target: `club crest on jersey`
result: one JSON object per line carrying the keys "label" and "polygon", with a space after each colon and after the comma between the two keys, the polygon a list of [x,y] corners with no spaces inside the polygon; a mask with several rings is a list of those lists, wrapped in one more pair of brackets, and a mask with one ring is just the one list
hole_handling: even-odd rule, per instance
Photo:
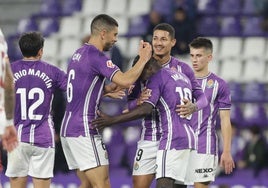
{"label": "club crest on jersey", "polygon": [[106,61],[106,64],[108,68],[114,68],[116,66],[111,62],[113,61],[110,60]]}
{"label": "club crest on jersey", "polygon": [[214,87],[214,80],[210,79],[209,81],[208,79],[206,86],[207,88],[211,88]]}

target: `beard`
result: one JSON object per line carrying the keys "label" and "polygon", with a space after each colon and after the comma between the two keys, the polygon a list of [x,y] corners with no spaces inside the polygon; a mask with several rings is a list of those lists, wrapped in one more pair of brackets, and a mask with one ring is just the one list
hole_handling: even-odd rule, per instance
{"label": "beard", "polygon": [[106,43],[105,44],[103,50],[104,51],[108,51],[112,48],[113,44],[114,43],[110,43],[108,42]]}

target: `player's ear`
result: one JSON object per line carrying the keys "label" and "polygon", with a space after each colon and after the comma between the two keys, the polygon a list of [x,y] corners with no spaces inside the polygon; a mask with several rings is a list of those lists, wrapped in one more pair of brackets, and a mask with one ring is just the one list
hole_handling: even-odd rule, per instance
{"label": "player's ear", "polygon": [[41,48],[38,52],[37,56],[41,58],[43,54],[43,48]]}
{"label": "player's ear", "polygon": [[176,39],[175,38],[171,40],[172,47],[174,47],[176,43]]}

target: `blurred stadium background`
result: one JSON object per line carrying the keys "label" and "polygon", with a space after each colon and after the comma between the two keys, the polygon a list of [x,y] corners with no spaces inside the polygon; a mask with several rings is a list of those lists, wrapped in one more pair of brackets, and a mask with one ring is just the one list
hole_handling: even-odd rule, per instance
{"label": "blurred stadium background", "polygon": [[[81,44],[84,37],[90,34],[90,23],[94,16],[100,13],[105,13],[114,17],[119,23],[119,36],[117,45],[122,58],[122,70],[127,70],[131,65],[131,60],[135,57],[139,40],[145,37],[150,26],[150,14],[154,11],[161,15],[166,22],[172,22],[176,8],[181,7],[185,10],[188,17],[193,26],[192,28],[193,36],[206,36],[212,40],[214,47],[214,59],[211,65],[211,70],[226,80],[229,84],[231,91],[233,106],[231,112],[231,118],[235,132],[234,136],[233,153],[237,163],[242,160],[245,147],[252,139],[250,132],[252,127],[258,127],[258,134],[264,137],[266,142],[268,142],[268,47],[268,0],[0,0],[0,25],[7,39],[10,59],[13,61],[21,57],[17,42],[20,34],[27,31],[38,30],[45,36],[45,43],[43,59],[65,70],[71,55]],[[126,125],[104,130],[104,138],[109,152],[111,167],[111,177],[112,187],[127,188],[131,187],[131,174],[132,162],[140,132],[139,121],[133,121]],[[220,171],[218,177],[211,187],[256,187],[264,188],[268,187],[268,164],[267,158],[262,165],[256,169],[254,161],[245,168],[241,168],[237,165],[236,170],[232,176],[224,176]],[[68,172],[59,142],[58,142],[55,169],[55,176],[52,187],[63,188],[78,188],[78,181],[73,173]],[[111,115],[120,113],[126,105],[126,99],[119,101],[104,98],[102,105],[102,109]],[[185,53],[176,53],[175,56],[190,64],[189,56]],[[2,175],[4,187],[9,187],[6,176]],[[60,119],[55,124],[57,131],[60,126]],[[3,153],[4,160],[5,164],[5,153]],[[262,150],[268,150],[267,146]],[[264,157],[268,158],[268,152]]]}

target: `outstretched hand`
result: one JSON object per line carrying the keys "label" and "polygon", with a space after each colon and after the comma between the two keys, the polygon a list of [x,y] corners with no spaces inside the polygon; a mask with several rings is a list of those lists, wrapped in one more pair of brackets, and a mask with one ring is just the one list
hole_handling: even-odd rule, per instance
{"label": "outstretched hand", "polygon": [[7,126],[5,129],[4,134],[2,136],[2,140],[3,148],[9,152],[10,152],[16,148],[18,144],[17,132],[15,127],[13,126]]}

